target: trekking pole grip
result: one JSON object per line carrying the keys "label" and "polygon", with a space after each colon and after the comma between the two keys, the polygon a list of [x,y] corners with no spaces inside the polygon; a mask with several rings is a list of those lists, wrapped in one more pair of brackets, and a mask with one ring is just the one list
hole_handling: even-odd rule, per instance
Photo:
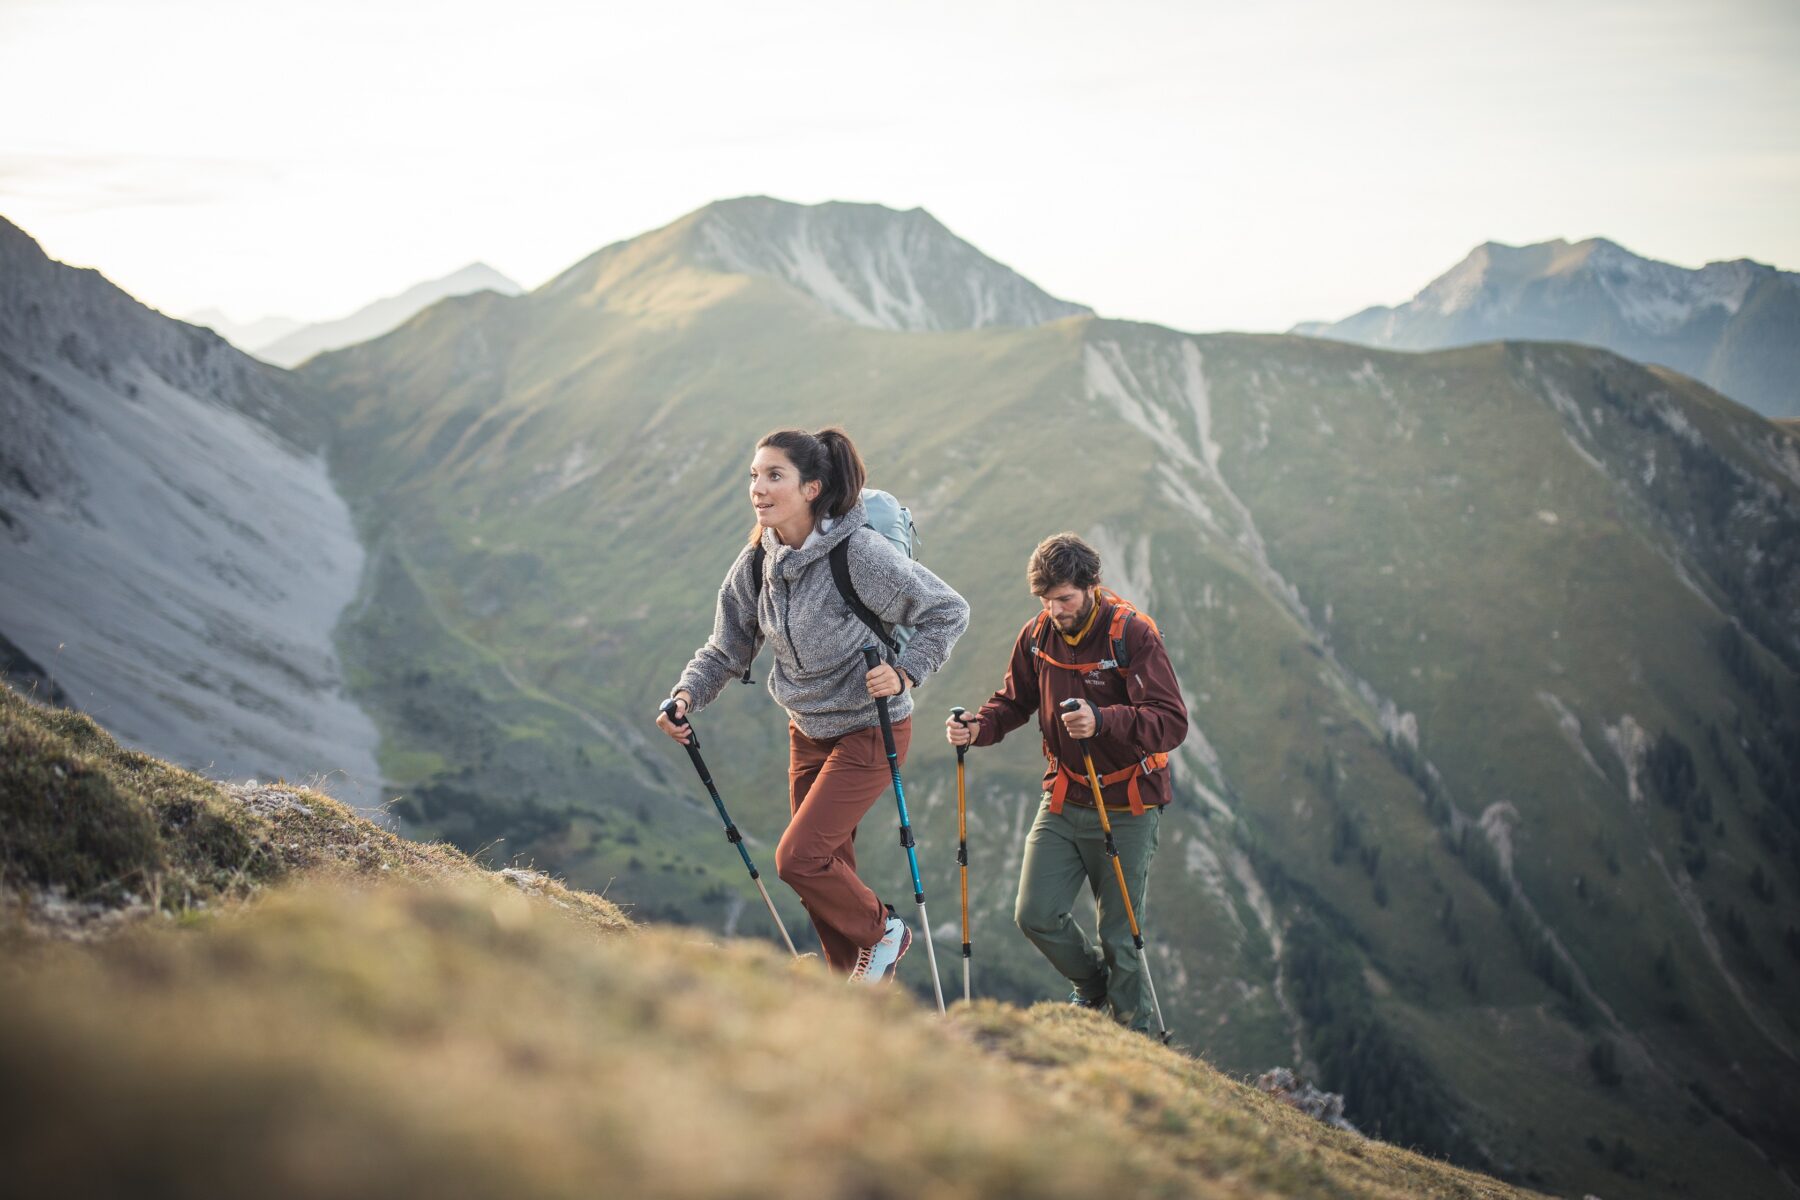
{"label": "trekking pole grip", "polygon": [[[955,706],[950,709],[953,720],[959,725],[964,726],[970,723],[965,718],[966,709],[961,706]],[[958,763],[963,763],[967,745],[957,745],[956,750]]]}
{"label": "trekking pole grip", "polygon": [[[897,760],[897,751],[892,729],[887,697],[877,697],[876,701],[885,745],[885,750],[892,765]],[[882,663],[878,647],[866,643],[861,649],[868,669],[872,671]]]}
{"label": "trekking pole grip", "polygon": [[690,727],[690,737],[686,745],[691,749],[699,747],[699,741],[697,730],[692,729],[687,716],[677,711],[678,701],[676,697],[670,697],[662,702],[659,706],[659,712],[669,717],[672,723],[678,727]]}
{"label": "trekking pole grip", "polygon": [[[1082,702],[1081,700],[1074,698],[1070,698],[1061,702],[1058,707],[1066,712],[1073,712],[1078,710]],[[1085,749],[1089,739],[1085,738],[1076,739]]]}
{"label": "trekking pole grip", "polygon": [[688,748],[688,754],[695,754],[700,746],[700,730],[695,729],[684,712],[675,712],[675,705],[680,702],[672,696],[657,706],[657,711],[670,720],[671,725],[675,725],[675,729],[688,729],[688,740],[681,745]]}

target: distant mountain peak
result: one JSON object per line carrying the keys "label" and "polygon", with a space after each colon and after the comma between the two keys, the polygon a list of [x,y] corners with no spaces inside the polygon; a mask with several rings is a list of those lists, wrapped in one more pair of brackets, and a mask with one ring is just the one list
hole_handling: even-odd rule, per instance
{"label": "distant mountain peak", "polygon": [[602,250],[546,286],[547,293],[574,287],[602,295],[655,262],[674,261],[712,273],[777,279],[799,291],[835,315],[859,325],[901,332],[1031,326],[1072,316],[1092,315],[1091,309],[1052,296],[954,234],[924,208],[897,210],[880,204],[833,201],[808,206],[763,196],[747,196],[715,201],[664,228]]}
{"label": "distant mountain peak", "polygon": [[1341,321],[1298,325],[1293,332],[1371,345],[1409,349],[1432,349],[1500,339],[1538,339],[1588,342],[1637,359],[1685,371],[1769,415],[1792,412],[1798,402],[1791,382],[1800,364],[1800,276],[1744,257],[1688,268],[1647,258],[1605,237],[1593,236],[1574,242],[1562,238],[1521,246],[1485,241],[1401,306],[1373,306]]}
{"label": "distant mountain peak", "polygon": [[1035,325],[1069,316],[1092,315],[1089,308],[1057,299],[960,238],[922,206],[902,211],[875,204],[834,201],[808,207],[761,196],[716,202],[697,213],[696,233],[712,267],[729,272],[777,277],[804,292],[836,314],[861,325],[900,331],[916,331]]}
{"label": "distant mountain peak", "polygon": [[1695,270],[1644,257],[1606,238],[1591,237],[1575,242],[1560,238],[1519,247],[1495,241],[1483,242],[1454,267],[1425,287],[1408,306],[1446,317],[1478,308],[1506,310],[1517,301],[1516,293],[1538,281],[1590,277],[1605,291],[1628,323],[1648,333],[1666,333],[1691,319],[1697,310],[1713,305],[1735,315],[1753,285],[1768,276],[1800,280],[1799,276],[1745,258],[1713,262]]}
{"label": "distant mountain peak", "polygon": [[379,299],[342,318],[303,326],[256,349],[258,357],[285,367],[294,367],[318,353],[348,346],[386,334],[440,300],[489,289],[507,296],[517,296],[523,290],[517,283],[483,262],[474,262],[447,275],[417,284],[400,294]]}

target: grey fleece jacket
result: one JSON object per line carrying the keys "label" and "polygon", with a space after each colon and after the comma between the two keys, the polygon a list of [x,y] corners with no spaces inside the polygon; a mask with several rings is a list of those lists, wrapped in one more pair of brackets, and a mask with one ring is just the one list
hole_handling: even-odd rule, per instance
{"label": "grey fleece jacket", "polygon": [[[848,564],[857,595],[883,622],[912,626],[915,631],[896,663],[916,685],[942,667],[968,623],[969,609],[963,598],[923,565],[906,558],[880,534],[865,527],[866,512],[860,502],[808,547],[783,546],[769,529],[763,530],[764,584],[760,597],[753,593],[751,562],[754,545],[747,545],[732,566],[719,591],[712,635],[696,652],[673,691],[687,690],[694,712],[713,700],[731,679],[743,672],[766,641],[775,654],[767,689],[806,736],[825,740],[880,724],[875,702],[868,696],[863,645],[881,643],[838,594],[827,556],[838,542],[849,539]],[[910,689],[887,701],[892,721],[908,717],[913,705]]]}

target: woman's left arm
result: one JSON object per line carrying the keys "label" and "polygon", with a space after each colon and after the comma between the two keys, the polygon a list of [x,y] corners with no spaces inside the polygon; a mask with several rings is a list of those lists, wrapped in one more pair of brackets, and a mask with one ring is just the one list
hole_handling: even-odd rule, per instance
{"label": "woman's left arm", "polygon": [[952,648],[967,628],[971,610],[962,596],[922,564],[904,557],[880,533],[860,530],[851,547],[850,564],[857,592],[878,618],[891,625],[907,625],[914,630],[900,656],[897,664],[914,686],[920,684],[947,661]]}

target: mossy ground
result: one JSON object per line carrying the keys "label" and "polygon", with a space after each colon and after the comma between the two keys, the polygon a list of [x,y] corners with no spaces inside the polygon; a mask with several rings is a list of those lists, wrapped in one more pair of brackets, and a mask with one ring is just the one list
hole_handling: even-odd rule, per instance
{"label": "mossy ground", "polygon": [[[687,932],[631,924],[605,901],[526,872],[489,872],[448,847],[410,845],[305,788],[230,789],[117,747],[86,718],[36,709],[8,691],[0,701],[6,752],[0,807],[8,890],[27,899],[11,911],[0,979],[0,1151],[21,1194],[516,1196],[1498,1196],[1518,1194],[1500,1183],[1322,1125],[1184,1055],[1063,1006],[960,1005],[943,1021],[902,991],[852,992],[812,960],[793,961],[754,941],[716,943]],[[78,886],[138,918],[111,923],[107,937],[73,940],[19,918],[41,893]]]}

